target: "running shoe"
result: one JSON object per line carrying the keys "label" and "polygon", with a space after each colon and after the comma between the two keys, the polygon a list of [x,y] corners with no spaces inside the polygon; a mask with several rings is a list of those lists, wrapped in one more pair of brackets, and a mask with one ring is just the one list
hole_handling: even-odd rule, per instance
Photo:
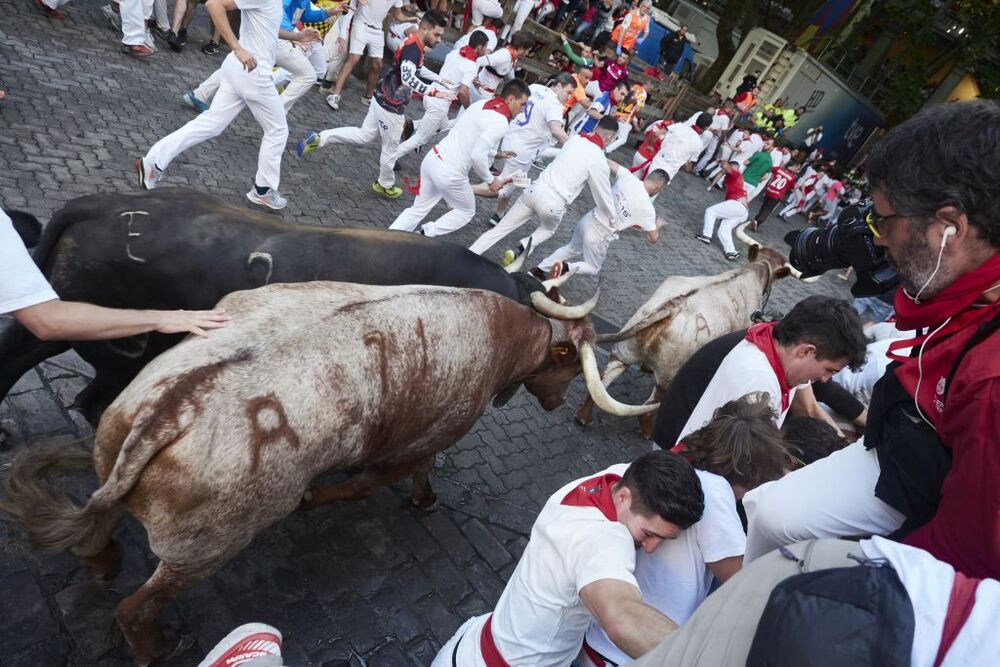
{"label": "running shoe", "polygon": [[730,261],[736,261],[740,259],[740,255],[738,252],[734,252],[730,253],[726,252],[728,253],[725,253],[725,258]]}
{"label": "running shoe", "polygon": [[144,190],[151,190],[158,186],[164,171],[151,162],[148,162],[144,156],[136,160],[136,171],[140,188]]}
{"label": "running shoe", "polygon": [[[251,623],[240,626],[231,632],[212,649],[198,667],[236,667],[259,659],[272,657],[281,659],[282,634],[276,628],[262,623]],[[280,660],[272,664],[282,664]]]}
{"label": "running shoe", "polygon": [[321,146],[321,139],[319,134],[315,132],[309,132],[311,133],[298,143],[297,148],[297,155],[301,158]]}
{"label": "running shoe", "polygon": [[163,41],[169,41],[169,36],[171,31],[168,29],[164,30],[155,25],[150,28],[153,35],[157,38]]}
{"label": "running shoe", "polygon": [[334,110],[338,110],[341,100],[341,96],[337,94],[331,94],[326,97],[326,103]]}
{"label": "running shoe", "polygon": [[180,39],[176,33],[171,30],[167,33],[166,40],[171,49],[176,52],[180,52],[184,49]]}
{"label": "running shoe", "polygon": [[363,105],[367,107],[371,104],[372,98],[370,97],[364,96],[363,95],[362,100]]}
{"label": "running shoe", "polygon": [[388,198],[398,198],[402,193],[402,189],[398,186],[393,185],[388,188],[383,186],[376,181],[372,185],[373,191]]}
{"label": "running shoe", "polygon": [[501,218],[500,214],[494,213],[487,221],[490,226],[494,227],[500,222]]}
{"label": "running shoe", "polygon": [[706,244],[711,244],[711,238],[705,236],[701,234],[695,234],[694,237],[698,240]]}
{"label": "running shoe", "polygon": [[144,44],[138,45],[127,45],[123,44],[121,47],[121,51],[125,54],[140,60],[146,60],[155,52],[149,46]]}
{"label": "running shoe", "polygon": [[181,28],[177,33],[177,40],[182,47],[188,45],[188,32],[187,28]]}
{"label": "running shoe", "polygon": [[200,113],[208,110],[209,106],[210,105],[201,100],[193,90],[190,90],[184,94],[182,99],[186,104]]}
{"label": "running shoe", "polygon": [[255,187],[246,193],[247,199],[252,203],[264,206],[274,210],[282,210],[287,204],[287,199],[283,197],[274,189],[270,188],[263,194],[258,193]]}
{"label": "running shoe", "polygon": [[214,56],[219,54],[221,50],[219,43],[210,40],[201,47],[201,52],[205,54]]}
{"label": "running shoe", "polygon": [[65,14],[58,10],[47,6],[40,0],[34,0],[36,5],[48,18],[56,20],[61,20],[65,19]]}

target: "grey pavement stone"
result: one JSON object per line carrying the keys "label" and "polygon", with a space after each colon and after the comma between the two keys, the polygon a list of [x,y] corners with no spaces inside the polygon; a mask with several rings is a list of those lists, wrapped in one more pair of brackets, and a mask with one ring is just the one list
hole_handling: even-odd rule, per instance
{"label": "grey pavement stone", "polygon": [[[440,646],[469,615],[486,611],[496,602],[526,543],[534,517],[549,495],[570,480],[632,458],[648,448],[634,420],[598,414],[589,430],[576,425],[572,415],[586,393],[577,379],[563,408],[547,413],[523,390],[503,410],[490,407],[472,430],[438,459],[431,479],[442,506],[429,516],[409,509],[405,482],[380,491],[367,500],[294,513],[265,531],[232,562],[169,606],[165,617],[197,642],[169,665],[193,665],[233,626],[250,621],[268,622],[283,630],[288,665],[428,665]],[[70,199],[100,191],[135,191],[132,161],[156,141],[195,116],[179,98],[218,67],[222,58],[205,57],[197,48],[209,33],[205,13],[198,9],[188,48],[181,55],[162,49],[146,64],[118,53],[119,34],[108,28],[97,3],[69,3],[65,22],[50,22],[26,0],[1,0],[0,50],[9,95],[0,105],[0,204],[33,212],[44,223]],[[112,623],[110,606],[134,591],[156,567],[143,528],[128,518],[116,534],[124,549],[123,569],[109,594],[101,594],[72,556],[32,554],[20,530],[0,519],[1,663],[14,665],[130,665],[124,646],[105,644],[96,630]],[[390,202],[369,189],[376,172],[377,146],[329,148],[299,160],[294,144],[311,129],[361,124],[360,82],[350,81],[339,113],[330,112],[319,94],[307,94],[289,113],[290,136],[282,167],[282,190],[291,203],[276,219],[307,224],[384,228],[413,200],[410,192]],[[656,202],[657,214],[671,221],[652,247],[638,234],[625,231],[609,251],[596,315],[620,326],[667,276],[717,273],[731,268],[717,245],[705,246],[694,239],[706,207],[722,199],[697,178],[682,172]],[[19,382],[16,393],[0,404],[0,423],[10,434],[0,445],[0,482],[15,451],[55,432],[86,439],[94,431],[68,406],[94,370],[71,351],[45,362]],[[166,182],[213,193],[232,205],[249,208],[243,196],[253,177],[261,130],[245,113],[218,138],[187,151],[171,165]],[[847,286],[829,275],[811,286],[788,278],[776,284],[769,307],[784,312],[809,293],[848,297]],[[575,222],[593,205],[586,193],[570,207],[556,236],[531,256],[539,260],[570,238]],[[613,385],[613,394],[622,400],[639,402],[650,393],[651,378],[633,369]],[[483,231],[494,204],[483,200],[473,221],[451,238],[467,246]],[[784,252],[783,233],[805,223],[800,217],[786,224],[773,217],[756,236]],[[594,278],[573,278],[564,292],[575,303],[589,296],[598,284]],[[59,482],[76,497],[83,498],[95,487],[93,476]],[[400,182],[417,179],[420,157],[407,155],[401,162]],[[615,153],[618,162],[629,162],[632,148]],[[488,252],[495,259],[516,237]],[[423,109],[415,103],[407,114],[415,118]]]}

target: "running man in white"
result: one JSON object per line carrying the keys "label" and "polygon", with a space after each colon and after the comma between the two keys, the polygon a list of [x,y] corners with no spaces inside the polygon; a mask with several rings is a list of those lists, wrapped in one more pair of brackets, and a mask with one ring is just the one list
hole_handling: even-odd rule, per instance
{"label": "running man in white", "polygon": [[499,241],[534,217],[539,218],[539,227],[530,235],[522,239],[518,249],[505,251],[502,263],[509,264],[529,247],[533,250],[555,233],[567,208],[579,195],[585,185],[589,185],[590,191],[595,203],[595,216],[600,223],[607,224],[616,212],[611,192],[609,164],[604,152],[604,146],[613,139],[618,130],[617,121],[612,117],[606,116],[599,121],[594,134],[576,135],[568,140],[553,161],[527,189],[495,227],[482,235],[469,247],[474,253],[482,254]]}
{"label": "running man in white", "polygon": [[472,0],[472,4],[469,28],[470,29],[483,25],[485,18],[499,19],[503,14],[503,8],[498,0]]}
{"label": "running man in white", "polygon": [[[468,108],[472,102],[471,93],[474,80],[478,72],[477,58],[486,53],[487,39],[483,33],[478,31],[471,34],[468,46],[449,52],[438,74],[438,87],[456,96],[463,108]],[[425,111],[424,116],[413,124],[413,134],[399,146],[391,161],[392,166],[405,155],[425,145],[439,132],[447,127],[451,100],[428,96],[423,96],[423,104]]]}
{"label": "running man in white", "polygon": [[361,127],[343,127],[311,133],[298,144],[297,152],[300,158],[320,147],[330,144],[364,145],[380,137],[381,145],[379,177],[371,186],[377,194],[392,198],[399,197],[403,190],[395,185],[393,162],[404,126],[404,112],[413,92],[450,100],[454,96],[448,91],[431,85],[419,77],[437,80],[437,74],[423,66],[424,49],[433,47],[440,41],[446,22],[444,15],[433,9],[422,16],[417,31],[409,36],[396,54],[392,66],[387,69],[377,87]]}
{"label": "running man in white", "polygon": [[[530,86],[531,95],[521,114],[514,119],[501,145],[502,153],[513,155],[505,160],[504,167],[500,175],[501,180],[512,178],[519,172],[526,176],[539,152],[555,143],[562,145],[569,138],[563,127],[563,111],[565,103],[576,88],[576,83],[570,74],[561,71],[546,87],[535,83]],[[495,212],[491,219],[491,224],[498,223],[508,209],[516,191],[515,186],[507,185],[500,190]]]}
{"label": "running man in white", "polygon": [[703,516],[704,496],[695,471],[683,457],[669,452],[655,451],[644,454],[630,465],[616,465],[590,478],[577,480],[561,488],[547,501],[534,524],[526,548],[492,613],[469,619],[441,649],[431,667],[493,667],[501,665],[531,665],[535,667],[566,667],[575,659],[592,618],[606,629],[613,642],[633,658],[644,654],[677,628],[667,616],[644,604],[634,575],[637,547],[651,553],[662,541],[674,539]]}
{"label": "running man in white", "polygon": [[327,97],[327,103],[334,110],[339,109],[342,91],[352,71],[366,51],[370,59],[367,83],[363,99],[364,105],[369,103],[382,68],[382,59],[385,46],[385,34],[382,26],[387,15],[391,14],[394,21],[415,23],[417,19],[408,17],[402,12],[403,0],[353,0],[354,9],[349,38],[349,57],[341,68],[332,94]]}
{"label": "running man in white", "polygon": [[487,40],[487,46],[484,55],[492,53],[496,48],[498,41],[498,37],[494,25],[498,22],[502,24],[502,21],[494,20],[490,25],[478,27],[471,31],[461,36],[455,43],[452,48],[453,51],[457,51],[466,46],[470,45],[471,36],[475,34],[481,34],[485,36]]}
{"label": "running man in white", "polygon": [[443,140],[428,153],[422,161],[419,191],[412,205],[401,213],[389,228],[393,230],[413,231],[442,198],[452,210],[434,221],[423,225],[420,233],[431,237],[450,233],[465,226],[475,216],[475,196],[468,178],[469,168],[473,169],[482,182],[488,184],[490,192],[497,192],[506,181],[493,175],[490,170],[491,157],[507,130],[511,119],[521,111],[529,97],[528,86],[522,81],[515,79],[505,83],[499,96],[491,100],[483,100],[472,105]]}
{"label": "running man in white", "polygon": [[720,108],[718,108],[712,116],[712,122],[709,128],[711,135],[702,157],[697,163],[694,168],[695,172],[700,173],[709,165],[714,157],[721,138],[729,129],[731,125],[732,108],[730,100],[726,100]]}
{"label": "running man in white", "polygon": [[513,78],[516,65],[518,59],[525,56],[534,45],[534,38],[520,33],[514,36],[508,45],[481,57],[477,60],[480,70],[475,83],[473,94],[474,101],[485,98],[489,99],[495,95],[497,89],[507,80]]}
{"label": "running man in white", "polygon": [[[258,158],[258,168],[253,187],[246,195],[250,202],[278,210],[285,207],[288,201],[278,193],[281,159],[288,135],[285,111],[271,76],[283,13],[282,3],[278,0],[207,0],[206,6],[213,23],[232,51],[225,59],[220,70],[220,88],[207,111],[155,144],[146,155],[135,162],[139,184],[144,189],[154,189],[172,160],[184,150],[218,135],[248,106],[264,132]],[[240,39],[235,38],[225,12],[238,8],[241,12]],[[311,34],[303,32],[294,35],[303,36]]]}
{"label": "running man in white", "polygon": [[670,179],[674,178],[679,170],[687,164],[697,159],[704,147],[702,137],[711,123],[711,117],[706,113],[700,113],[692,126],[684,123],[674,123],[668,127],[659,149],[650,162],[648,171],[659,169],[664,170]]}
{"label": "running man in white", "polygon": [[[617,214],[605,224],[598,221],[596,209],[590,211],[580,219],[568,244],[558,249],[540,263],[533,273],[538,277],[558,277],[572,270],[581,275],[593,275],[600,272],[611,242],[617,239],[619,232],[631,228],[644,231],[648,242],[653,245],[658,240],[660,228],[666,221],[657,220],[652,200],[670,181],[665,171],[658,169],[651,172],[642,181],[624,167],[612,163],[612,170],[617,176],[612,192]],[[580,255],[584,256],[582,261],[568,261]]]}

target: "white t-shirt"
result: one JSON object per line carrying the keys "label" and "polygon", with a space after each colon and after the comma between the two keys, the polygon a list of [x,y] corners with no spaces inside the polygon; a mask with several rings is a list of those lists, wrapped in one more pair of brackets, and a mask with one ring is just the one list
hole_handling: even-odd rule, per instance
{"label": "white t-shirt", "polygon": [[[734,400],[753,392],[765,392],[769,394],[771,406],[779,416],[776,423],[780,429],[788,410],[782,410],[781,392],[779,380],[763,352],[750,341],[742,340],[726,355],[712,379],[702,395],[678,437],[678,443],[688,434],[698,430],[712,420],[716,410],[730,400]],[[789,401],[789,406],[794,398],[795,387],[791,387]]]}
{"label": "white t-shirt", "polygon": [[720,110],[713,114],[712,123],[709,128],[710,131],[716,131],[720,134],[728,130],[731,125],[731,119],[729,115]]}
{"label": "white t-shirt", "polygon": [[[240,9],[241,15],[239,42],[256,60],[257,66],[254,71],[269,76],[274,65],[275,55],[278,39],[278,33],[283,17],[283,6],[281,0],[236,0],[236,6]],[[231,53],[226,57],[235,60],[235,55]]]}
{"label": "white t-shirt", "polygon": [[400,8],[404,5],[402,0],[368,0],[367,2],[358,6],[355,15],[355,26],[362,24],[374,29],[381,30],[384,21],[391,8]]}
{"label": "white t-shirt", "polygon": [[668,127],[660,147],[651,164],[649,170],[663,169],[672,180],[681,168],[689,162],[696,160],[704,149],[701,135],[691,127],[683,124],[675,123]]}
{"label": "white t-shirt", "polygon": [[[914,667],[932,667],[939,648],[955,572],[951,566],[936,559],[925,551],[879,537],[860,541],[861,548],[867,557],[874,559],[884,558],[892,565],[908,594],[914,613],[915,625],[910,664]],[[996,620],[1000,615],[1000,582],[994,579],[984,579],[978,586],[972,611],[943,659],[942,667],[1000,665],[1000,635],[996,630]]]}
{"label": "white t-shirt", "polygon": [[[465,85],[468,89],[472,91],[478,68],[475,60],[462,56],[458,50],[453,50],[446,55],[439,74],[438,88],[445,89],[453,93],[457,93],[461,85]],[[446,104],[450,105],[450,100],[440,100]],[[431,97],[425,97],[425,99],[440,99]]]}
{"label": "white t-shirt", "polygon": [[508,127],[508,118],[497,111],[483,108],[490,100],[481,100],[470,105],[457,120],[455,125],[443,140],[423,159],[430,160],[440,159],[462,174],[466,174],[473,167],[481,181],[488,183],[495,178],[490,171],[491,156],[496,150]]}
{"label": "white t-shirt", "polygon": [[602,148],[583,136],[571,136],[547,168],[541,172],[534,186],[544,187],[555,194],[567,205],[571,204],[579,195],[584,186],[588,184],[595,203],[595,216],[601,223],[608,223],[615,213],[611,192],[610,175],[607,159]]}
{"label": "white t-shirt", "polygon": [[497,33],[484,27],[478,27],[458,39],[453,46],[453,50],[457,51],[468,45],[472,34],[477,32],[481,32],[487,36],[487,47],[486,54],[492,53],[496,49],[497,41]]}
{"label": "white t-shirt", "polygon": [[547,147],[553,143],[553,138],[549,123],[555,121],[561,125],[563,121],[562,113],[563,107],[554,91],[549,87],[533,83],[529,88],[530,96],[521,112],[512,119],[509,129],[503,141],[503,150],[518,152],[518,162],[533,158],[540,149]]}
{"label": "white t-shirt", "polygon": [[617,171],[616,180],[612,188],[612,196],[614,200],[617,212],[616,216],[611,222],[611,226],[616,232],[632,227],[637,227],[644,231],[651,231],[656,229],[656,215],[652,200],[646,191],[643,182],[626,168],[620,167]]}
{"label": "white t-shirt", "polygon": [[[900,338],[885,338],[868,344],[866,361],[862,369],[856,372],[847,367],[832,376],[832,380],[846,389],[856,398],[867,406],[870,402],[872,390],[875,383],[883,376],[890,361],[887,355],[888,347]],[[905,355],[905,351],[900,352]]]}
{"label": "white t-shirt", "polygon": [[[596,506],[563,504],[569,494],[586,483],[608,474],[622,476],[629,465],[621,464],[563,486],[546,503],[533,526],[528,544],[493,612],[492,633],[501,654],[510,665],[531,665],[535,667],[565,667],[576,657],[592,616],[579,597],[580,589],[603,578],[619,580],[638,587],[634,574],[636,549],[634,540],[626,527],[615,519],[608,518]],[[581,495],[592,496],[583,489]]]}
{"label": "white t-shirt", "polygon": [[510,48],[504,47],[497,51],[482,56],[477,59],[480,70],[477,79],[481,87],[487,92],[492,93],[507,79],[512,78],[515,65],[514,54]]}
{"label": "white t-shirt", "polygon": [[734,154],[729,160],[736,161],[744,165],[753,154],[762,150],[764,143],[760,135],[752,132],[748,138],[738,145]]}
{"label": "white t-shirt", "polygon": [[[714,577],[706,565],[728,558],[742,556],[745,552],[746,538],[736,508],[736,501],[731,486],[724,478],[709,472],[696,470],[705,498],[705,508],[701,520],[681,533],[676,539],[663,541],[650,555],[641,549],[637,550],[635,574],[644,602],[657,609],[679,625],[687,621],[708,594]],[[604,630],[593,620],[586,636],[587,643],[603,656],[619,664],[626,664],[632,660],[610,641]]]}
{"label": "white t-shirt", "polygon": [[56,294],[31,257],[13,226],[11,219],[0,209],[0,314],[11,312],[59,298]]}

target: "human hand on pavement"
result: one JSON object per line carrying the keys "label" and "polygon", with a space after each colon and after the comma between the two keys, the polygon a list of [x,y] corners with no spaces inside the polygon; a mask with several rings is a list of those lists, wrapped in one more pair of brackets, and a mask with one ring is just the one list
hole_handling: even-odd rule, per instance
{"label": "human hand on pavement", "polygon": [[656,220],[656,228],[659,229],[669,224],[669,220],[662,218],[658,217]]}
{"label": "human hand on pavement", "polygon": [[434,89],[432,92],[432,96],[439,99],[452,100],[456,98],[455,94],[447,90],[441,89]]}
{"label": "human hand on pavement", "polygon": [[232,318],[223,310],[216,309],[204,311],[187,311],[183,310],[169,311],[154,311],[157,316],[157,323],[155,330],[163,334],[185,333],[193,333],[203,337],[207,336],[207,330],[227,327]]}
{"label": "human hand on pavement", "polygon": [[232,52],[247,72],[251,72],[257,67],[257,63],[255,59],[246,49],[240,46]]}

